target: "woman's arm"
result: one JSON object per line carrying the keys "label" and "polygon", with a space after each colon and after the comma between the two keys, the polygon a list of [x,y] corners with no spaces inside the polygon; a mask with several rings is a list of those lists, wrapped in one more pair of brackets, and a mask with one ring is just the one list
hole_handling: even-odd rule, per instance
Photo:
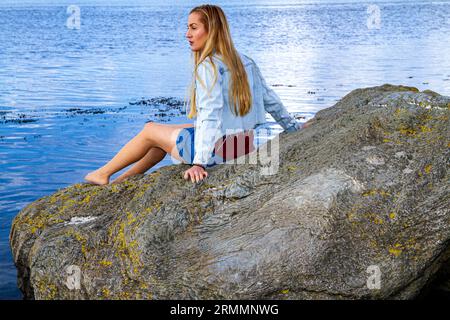
{"label": "woman's arm", "polygon": [[301,129],[302,127],[301,123],[291,116],[281,101],[278,95],[267,84],[258,66],[254,63],[255,68],[257,72],[261,82],[263,95],[264,109],[269,113],[270,113],[277,123],[279,123],[283,129],[287,132],[292,132]]}
{"label": "woman's arm", "polygon": [[198,81],[196,87],[197,115],[195,135],[195,153],[193,163],[206,166],[210,160],[216,141],[222,137],[221,131],[222,119],[222,115],[224,104],[222,89],[222,78],[217,66],[217,79],[214,84],[214,73],[212,65],[209,61],[204,61],[199,65],[197,70],[200,79],[206,87],[203,87]]}
{"label": "woman's arm", "polygon": [[216,80],[214,83],[214,73],[213,68],[210,62],[204,61],[199,65],[197,70],[200,81],[196,81],[196,101],[197,113],[194,148],[195,150],[193,164],[191,168],[185,171],[184,178],[189,179],[194,183],[199,181],[208,176],[205,167],[209,162],[216,142],[221,136],[222,113],[224,105],[222,90],[222,78],[218,71]]}

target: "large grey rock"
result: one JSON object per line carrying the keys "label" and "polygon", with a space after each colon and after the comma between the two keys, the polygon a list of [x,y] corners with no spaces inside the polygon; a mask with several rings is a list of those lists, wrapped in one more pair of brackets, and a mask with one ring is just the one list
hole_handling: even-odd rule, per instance
{"label": "large grey rock", "polygon": [[275,175],[263,174],[259,164],[221,165],[209,170],[209,177],[195,186],[182,178],[186,165],[170,165],[150,174],[135,176],[120,184],[104,186],[77,184],[35,201],[22,210],[14,220],[10,237],[14,260],[18,269],[19,285],[27,298],[44,299],[109,299],[114,298],[137,299],[342,299],[413,298],[442,268],[448,268],[450,229],[449,194],[449,121],[450,99],[430,91],[420,92],[414,88],[386,85],[379,87],[354,90],[332,107],[319,111],[311,125],[304,130],[279,135],[280,165]]}

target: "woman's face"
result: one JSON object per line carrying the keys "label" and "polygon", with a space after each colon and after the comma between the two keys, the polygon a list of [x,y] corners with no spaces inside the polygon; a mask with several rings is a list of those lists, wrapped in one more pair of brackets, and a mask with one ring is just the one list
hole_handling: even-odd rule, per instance
{"label": "woman's face", "polygon": [[188,20],[188,29],[186,33],[186,38],[188,39],[192,51],[200,51],[204,46],[206,42],[208,34],[205,26],[200,20],[202,14],[194,12],[189,15]]}

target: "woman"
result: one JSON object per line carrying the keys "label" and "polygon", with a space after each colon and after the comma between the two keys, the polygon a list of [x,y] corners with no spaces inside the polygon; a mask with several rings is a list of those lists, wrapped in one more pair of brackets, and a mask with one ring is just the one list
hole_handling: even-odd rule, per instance
{"label": "woman", "polygon": [[[110,176],[136,161],[134,166],[115,180],[114,184],[128,177],[145,172],[164,158],[167,153],[176,159],[192,165],[184,174],[184,179],[190,179],[193,183],[198,182],[208,176],[206,168],[217,164],[216,160],[228,160],[225,148],[228,136],[224,133],[237,132],[237,136],[251,137],[251,131],[258,124],[265,122],[265,111],[269,112],[280,125],[288,132],[297,130],[302,127],[287,111],[274,91],[268,87],[254,61],[236,51],[231,38],[229,28],[225,15],[220,7],[213,5],[202,5],[191,10],[188,19],[188,29],[186,35],[194,57],[194,73],[190,96],[190,111],[187,118],[196,117],[195,124],[168,125],[151,122],[147,123],[141,131],[121,149],[117,155],[104,166],[86,175],[85,180],[91,183],[101,185],[108,184]],[[238,153],[245,154],[254,150],[247,145],[244,151]]]}

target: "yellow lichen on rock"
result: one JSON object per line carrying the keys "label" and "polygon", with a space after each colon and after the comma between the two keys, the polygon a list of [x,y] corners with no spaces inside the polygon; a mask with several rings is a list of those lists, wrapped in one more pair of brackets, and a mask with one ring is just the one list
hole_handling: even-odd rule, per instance
{"label": "yellow lichen on rock", "polygon": [[385,191],[381,189],[369,189],[371,190],[364,191],[362,194],[362,196],[371,196],[380,195],[384,197],[391,196],[391,194],[390,193]]}
{"label": "yellow lichen on rock", "polygon": [[403,135],[410,136],[414,136],[418,133],[416,131],[410,128],[408,128],[403,125],[401,125],[398,131]]}
{"label": "yellow lichen on rock", "polygon": [[420,129],[422,133],[429,132],[431,132],[433,129],[427,126],[421,125],[420,124]]}
{"label": "yellow lichen on rock", "polygon": [[64,222],[65,221],[59,218],[58,218],[53,214],[52,214],[47,211],[44,211],[40,212],[36,215],[32,217],[27,216],[21,219],[17,219],[14,223],[14,225],[21,225],[21,226],[25,225],[31,232],[33,234],[40,230],[44,229],[47,226],[55,224]]}
{"label": "yellow lichen on rock", "polygon": [[389,248],[389,253],[395,256],[396,257],[397,257],[401,254],[403,249],[402,248],[403,246],[401,244],[397,243],[395,245]]}
{"label": "yellow lichen on rock", "polygon": [[112,262],[107,260],[102,260],[98,263],[103,266],[108,267],[112,265]]}
{"label": "yellow lichen on rock", "polygon": [[374,223],[377,224],[381,224],[379,225],[383,224],[383,219],[382,219],[378,217],[374,218]]}
{"label": "yellow lichen on rock", "polygon": [[39,298],[45,300],[53,300],[55,299],[58,292],[58,288],[55,284],[51,283],[46,279],[38,279],[36,282],[36,287],[38,295],[39,293]]}
{"label": "yellow lichen on rock", "polygon": [[102,296],[105,298],[109,298],[110,294],[110,292],[108,288],[103,288],[102,291]]}
{"label": "yellow lichen on rock", "polygon": [[81,251],[84,257],[85,255],[86,257],[87,250],[86,246],[87,242],[87,238],[82,235],[78,232],[76,231],[72,228],[70,228],[67,232],[66,234],[73,237],[78,241],[81,243]]}

